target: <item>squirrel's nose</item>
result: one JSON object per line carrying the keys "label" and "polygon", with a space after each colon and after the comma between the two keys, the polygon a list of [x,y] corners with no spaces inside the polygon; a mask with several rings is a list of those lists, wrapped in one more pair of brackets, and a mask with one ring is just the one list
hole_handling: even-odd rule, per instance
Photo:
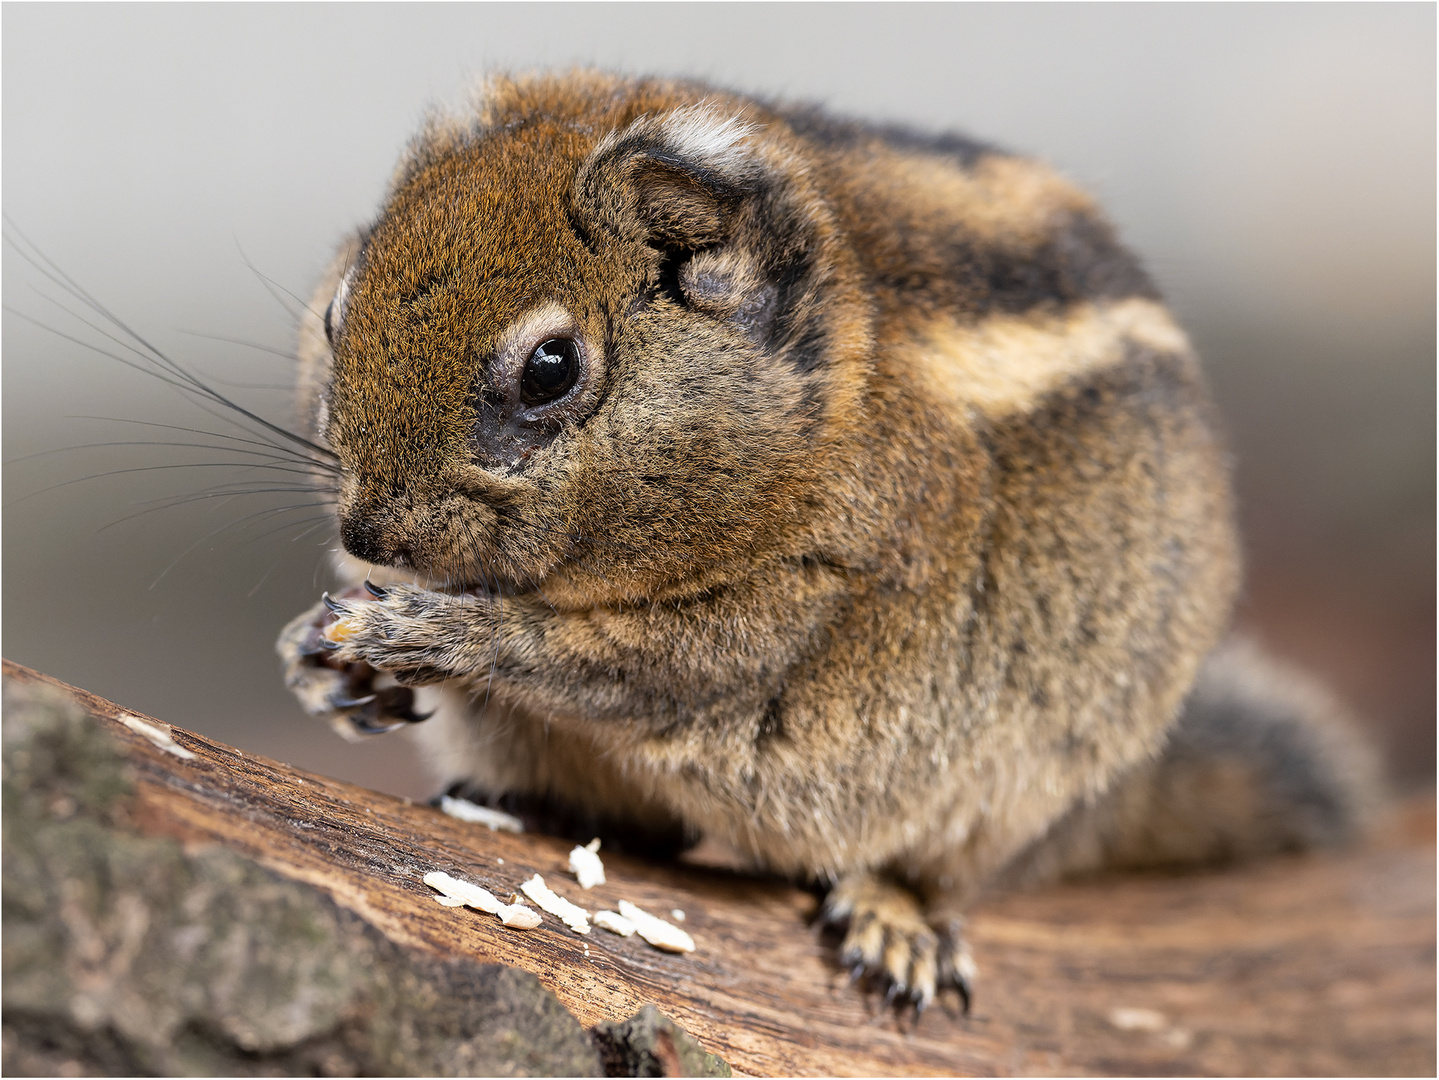
{"label": "squirrel's nose", "polygon": [[341,524],[341,539],[346,551],[358,559],[377,565],[408,565],[410,554],[408,548],[394,538],[387,535],[383,525],[367,515],[352,512],[343,518]]}

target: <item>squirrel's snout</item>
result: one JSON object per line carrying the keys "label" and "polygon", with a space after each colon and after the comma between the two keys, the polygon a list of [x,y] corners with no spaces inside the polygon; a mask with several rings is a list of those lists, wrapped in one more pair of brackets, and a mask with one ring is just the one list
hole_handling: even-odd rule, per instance
{"label": "squirrel's snout", "polygon": [[341,540],[347,552],[356,558],[376,565],[407,566],[411,564],[410,552],[406,546],[388,534],[384,527],[368,515],[353,512],[343,516],[341,523]]}

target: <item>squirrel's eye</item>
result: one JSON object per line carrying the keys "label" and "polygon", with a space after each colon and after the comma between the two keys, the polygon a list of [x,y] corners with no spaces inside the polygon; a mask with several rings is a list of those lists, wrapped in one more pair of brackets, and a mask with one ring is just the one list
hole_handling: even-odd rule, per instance
{"label": "squirrel's eye", "polygon": [[330,345],[333,346],[334,341],[333,315],[336,302],[332,299],[325,309],[323,323],[325,335]]}
{"label": "squirrel's eye", "polygon": [[574,385],[580,372],[580,359],[578,346],[572,339],[556,338],[546,341],[537,347],[527,362],[520,382],[521,400],[527,406],[539,405],[560,397]]}

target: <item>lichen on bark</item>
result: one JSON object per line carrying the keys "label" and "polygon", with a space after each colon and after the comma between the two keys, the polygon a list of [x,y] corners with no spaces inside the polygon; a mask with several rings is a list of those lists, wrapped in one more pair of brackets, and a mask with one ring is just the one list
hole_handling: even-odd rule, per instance
{"label": "lichen on bark", "polygon": [[732,1075],[729,1065],[721,1058],[708,1052],[686,1031],[651,1005],[647,1005],[628,1021],[601,1023],[594,1030],[608,1074],[612,1076],[657,1077],[671,1076],[694,1077],[728,1077]]}
{"label": "lichen on bark", "polygon": [[593,1038],[530,973],[462,958],[444,960],[400,948],[315,888],[285,879],[247,859],[213,845],[189,851],[172,838],[137,836],[128,819],[134,785],[124,755],[97,721],[60,694],[7,681],[4,700],[3,1065],[5,1073],[228,1075],[603,1075]]}

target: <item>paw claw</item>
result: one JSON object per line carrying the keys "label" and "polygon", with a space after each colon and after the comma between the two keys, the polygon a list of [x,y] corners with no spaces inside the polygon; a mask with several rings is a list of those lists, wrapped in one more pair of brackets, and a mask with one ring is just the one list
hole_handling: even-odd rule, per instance
{"label": "paw claw", "polygon": [[342,615],[347,612],[347,608],[344,603],[335,599],[327,591],[322,594],[322,603],[333,613]]}
{"label": "paw claw", "polygon": [[390,722],[375,721],[363,715],[355,715],[347,718],[354,729],[365,734],[384,734],[405,726],[406,721]]}
{"label": "paw claw", "polygon": [[392,687],[379,692],[379,712],[385,716],[406,724],[420,723],[433,715],[433,710],[421,714],[414,710],[415,695],[413,691],[406,687]]}
{"label": "paw claw", "polygon": [[329,703],[334,709],[341,710],[361,707],[369,704],[377,700],[379,694],[373,693],[360,697],[352,697],[345,694],[337,693],[330,696]]}
{"label": "paw claw", "polygon": [[312,641],[307,641],[296,649],[296,654],[303,659],[311,659],[325,655],[327,650],[323,647],[323,639],[317,637]]}
{"label": "paw claw", "polygon": [[374,584],[367,579],[364,583],[364,588],[369,592],[371,596],[377,599],[383,599],[388,596],[389,591],[379,586]]}

